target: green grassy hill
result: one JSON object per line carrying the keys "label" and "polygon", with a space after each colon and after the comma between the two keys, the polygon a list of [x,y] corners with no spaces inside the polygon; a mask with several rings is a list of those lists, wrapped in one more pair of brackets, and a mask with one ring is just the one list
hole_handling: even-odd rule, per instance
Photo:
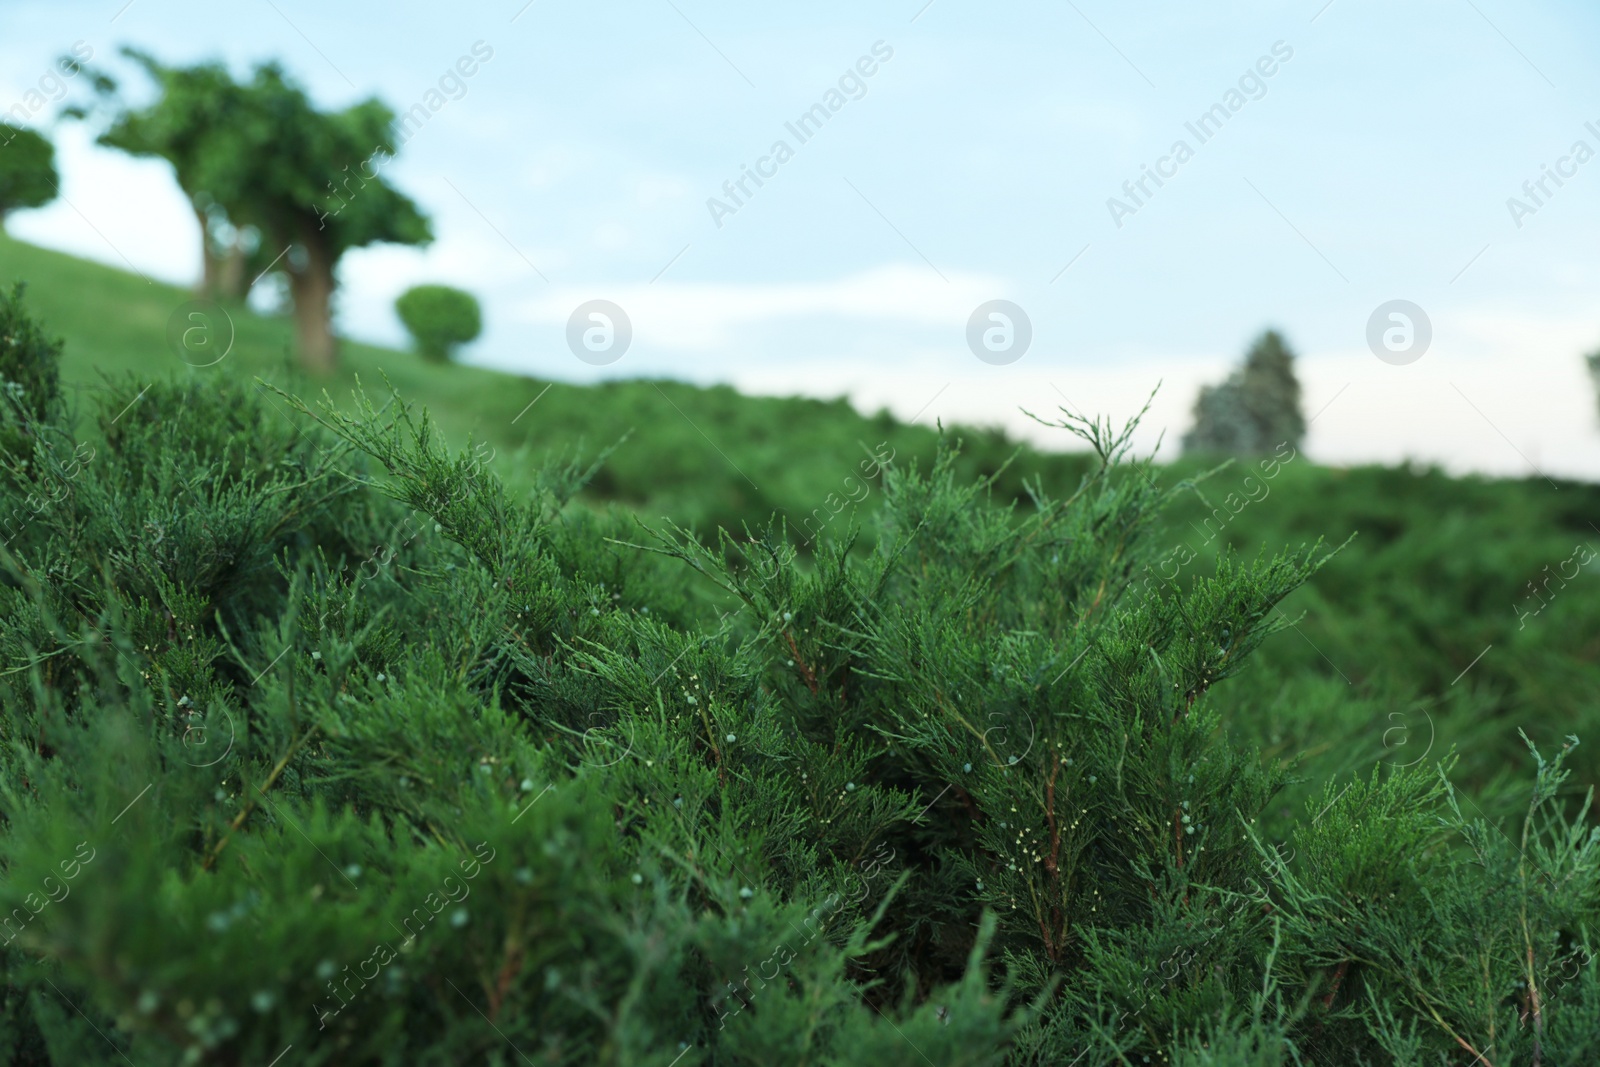
{"label": "green grassy hill", "polygon": [[[144,381],[168,373],[244,382],[258,375],[304,396],[326,388],[339,404],[346,403],[358,377],[368,392],[381,399],[385,374],[407,400],[423,402],[449,441],[462,446],[470,435],[500,451],[496,472],[514,482],[518,471],[508,458],[525,446],[531,459],[550,453],[591,456],[621,441],[592,486],[595,493],[704,529],[786,511],[797,525],[835,494],[842,501],[850,490],[843,486],[870,449],[887,440],[899,459],[932,459],[937,434],[931,429],[903,426],[886,415],[864,419],[844,401],[745,397],[726,387],[702,388],[665,380],[572,385],[463,366],[428,364],[415,355],[346,340],[336,380],[311,383],[292,374],[290,321],[231,309],[237,339],[229,356],[213,367],[194,369],[178,358],[166,343],[168,320],[192,296],[186,290],[0,236],[0,283],[27,282],[34,313],[67,342],[62,376],[72,386],[100,383],[103,372]],[[998,432],[966,431],[969,473],[997,471],[1014,447]],[[1073,481],[1084,468],[1080,458],[1030,455],[1028,471],[1048,471]],[[1020,471],[1002,483],[1007,491],[1021,494]]]}
{"label": "green grassy hill", "polygon": [[[1600,605],[1593,565],[1541,587],[1580,544],[1600,552],[1600,487],[1578,483],[1449,477],[1435,470],[1319,467],[1301,455],[1277,467],[1273,478],[1247,464],[1223,470],[1177,500],[1168,515],[1169,571],[1181,583],[1211,573],[1219,549],[1252,555],[1321,538],[1351,545],[1289,602],[1291,613],[1305,613],[1297,629],[1273,641],[1228,689],[1229,728],[1256,739],[1271,757],[1302,760],[1307,785],[1382,760],[1402,765],[1461,746],[1463,775],[1494,795],[1494,782],[1521,747],[1519,728],[1544,745],[1573,732],[1584,738],[1575,779],[1585,786],[1600,778],[1600,663]],[[591,501],[621,503],[651,522],[667,517],[703,534],[786,515],[793,530],[827,516],[825,537],[845,533],[853,506],[831,511],[866,484],[865,509],[877,502],[870,482],[853,481],[868,450],[886,441],[900,463],[930,463],[937,433],[857,413],[844,401],[744,397],[732,390],[641,379],[580,387],[459,366],[435,366],[409,354],[347,341],[337,381],[312,383],[291,373],[289,322],[236,310],[236,347],[218,366],[195,370],[177,359],[164,341],[168,319],[189,293],[0,236],[0,282],[26,281],[35,314],[67,342],[63,374],[70,386],[101,388],[106,374],[131,401],[143,384],[167,374],[246,382],[257,374],[303,396],[326,389],[343,404],[357,378],[379,400],[385,374],[405,398],[425,405],[452,444],[463,446],[469,435],[497,449],[493,469],[512,485],[548,453],[591,457],[622,440],[588,490]],[[998,496],[1030,506],[1021,482],[1041,477],[1054,493],[1070,492],[1088,466],[1086,455],[1024,449],[995,484]],[[963,430],[965,474],[998,472],[1018,446],[997,432]],[[1201,473],[1186,461],[1150,469],[1149,476],[1168,486]]]}

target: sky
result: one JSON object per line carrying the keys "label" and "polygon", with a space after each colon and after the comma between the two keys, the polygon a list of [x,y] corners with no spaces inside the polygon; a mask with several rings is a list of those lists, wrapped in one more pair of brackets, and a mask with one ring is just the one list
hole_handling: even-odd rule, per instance
{"label": "sky", "polygon": [[[31,109],[56,57],[77,46],[143,90],[117,49],[134,44],[171,63],[223,58],[242,76],[253,63],[278,58],[327,109],[378,96],[399,111],[436,106],[383,173],[433,217],[437,239],[425,249],[375,245],[344,257],[337,315],[343,333],[388,345],[405,343],[392,301],[409,285],[436,281],[472,290],[484,302],[486,329],[465,360],[568,382],[660,375],[759,393],[840,397],[922,423],[1001,425],[1048,448],[1076,443],[1023,413],[1133,416],[1155,392],[1136,444],[1173,455],[1201,384],[1222,379],[1262,329],[1278,328],[1298,355],[1311,458],[1329,464],[1420,462],[1501,475],[1600,478],[1600,411],[1581,356],[1600,347],[1600,9],[1574,2],[1451,0],[1111,4],[1108,0],[982,5],[963,0],[755,5],[700,0],[417,2],[353,5],[290,0],[6,0],[0,7],[0,112],[18,108],[56,140],[64,199],[7,221],[14,236],[179,283],[199,273],[198,228],[166,165],[94,147],[93,130],[55,115],[88,86],[66,83],[66,100]],[[620,306],[632,326],[629,347],[609,362],[580,358],[568,343],[573,313],[594,299]],[[988,319],[989,301],[1007,301],[1026,318]],[[487,54],[470,77],[451,76],[459,59]]]}

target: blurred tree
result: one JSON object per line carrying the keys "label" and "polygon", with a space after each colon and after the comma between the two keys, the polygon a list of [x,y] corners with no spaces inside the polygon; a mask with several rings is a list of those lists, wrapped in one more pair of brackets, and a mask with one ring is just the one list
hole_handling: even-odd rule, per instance
{"label": "blurred tree", "polygon": [[[338,354],[331,318],[337,261],[348,249],[378,242],[425,244],[433,239],[429,222],[414,202],[378,177],[377,169],[395,153],[393,110],[374,97],[337,112],[320,112],[276,62],[257,65],[251,82],[235,82],[224,66],[214,63],[185,68],[167,66],[141,52],[125,50],[157,83],[161,95],[144,109],[121,108],[101,141],[137,154],[160,156],[172,163],[202,225],[206,271],[202,286],[242,300],[254,275],[281,263],[288,279],[301,361],[313,374],[331,372]],[[103,97],[116,93],[114,81],[97,78]]]}
{"label": "blurred tree", "polygon": [[13,209],[43,206],[57,195],[59,180],[55,167],[53,147],[47,139],[35,131],[0,123],[0,225]]}
{"label": "blurred tree", "polygon": [[1294,356],[1279,333],[1268,329],[1254,342],[1243,363],[1223,383],[1203,387],[1194,407],[1195,425],[1183,438],[1183,452],[1209,452],[1247,455],[1267,453],[1286,442],[1298,448],[1304,436],[1306,423],[1300,407],[1301,389],[1293,370]]}
{"label": "blurred tree", "polygon": [[1597,392],[1597,400],[1600,400],[1600,349],[1586,356],[1588,368]]}
{"label": "blurred tree", "polygon": [[398,298],[395,305],[398,316],[411,334],[418,350],[425,358],[438,362],[447,361],[456,346],[476,339],[481,332],[482,321],[479,303],[470,293],[444,285],[422,285],[411,288]]}
{"label": "blurred tree", "polygon": [[228,191],[224,203],[239,203],[242,216],[258,224],[267,239],[266,253],[285,256],[302,363],[313,373],[330,372],[338,354],[331,319],[337,261],[347,250],[379,242],[419,245],[432,242],[431,224],[415,203],[378,176],[378,170],[395,152],[393,110],[374,98],[335,113],[318,112],[300,88],[287,80],[280,66],[268,64],[258,67],[245,93],[250,102],[244,134],[247,150],[226,159],[232,170],[220,187]]}
{"label": "blurred tree", "polygon": [[[121,52],[143,69],[159,89],[155,101],[139,109],[122,104],[115,79],[95,71],[92,81],[101,104],[113,112],[108,126],[97,142],[138,156],[164,159],[172,165],[177,182],[189,200],[201,232],[202,274],[195,288],[199,296],[242,302],[248,295],[251,278],[268,264],[249,262],[260,250],[260,234],[254,227],[231,222],[226,206],[219,202],[214,164],[229,152],[244,148],[238,139],[246,100],[223,64],[212,62],[185,68],[165,66],[148,53],[126,47]],[[86,118],[90,109],[78,105],[63,112],[69,117]]]}

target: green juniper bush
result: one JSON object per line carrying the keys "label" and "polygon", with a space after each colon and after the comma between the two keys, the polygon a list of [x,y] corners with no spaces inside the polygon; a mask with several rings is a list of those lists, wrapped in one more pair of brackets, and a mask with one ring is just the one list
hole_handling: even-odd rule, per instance
{"label": "green juniper bush", "polygon": [[398,396],[311,405],[257,380],[111,381],[78,420],[53,385],[58,354],[10,296],[0,306],[6,435],[0,511],[28,513],[0,550],[0,805],[0,1056],[12,1065],[209,1064],[290,1064],[981,1065],[1588,1064],[1600,1059],[1600,984],[1592,965],[1600,900],[1600,837],[1562,788],[1574,739],[1553,754],[1530,743],[1516,824],[1492,824],[1453,781],[1450,754],[1373,768],[1308,793],[1281,835],[1265,828],[1293,769],[1230,732],[1230,681],[1289,620],[1277,606],[1331,557],[1316,545],[1146,583],[1170,541],[1158,525],[1173,496],[1130,459],[1131,428],[1063,416],[1096,460],[1075,486],[1030,482],[1024,504],[995,498],[996,475],[965,479],[950,443],[932,464],[884,463],[870,532],[838,522],[802,557],[783,521],[713,537],[575,499],[604,463],[552,462],[513,492],[479,451],[450,452],[428,418]]}

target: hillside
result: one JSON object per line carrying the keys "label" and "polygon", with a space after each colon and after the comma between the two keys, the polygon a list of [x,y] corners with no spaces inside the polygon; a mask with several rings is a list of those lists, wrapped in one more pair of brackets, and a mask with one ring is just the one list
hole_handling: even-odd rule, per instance
{"label": "hillside", "polygon": [[[0,236],[0,283],[28,282],[30,307],[67,343],[62,376],[69,385],[96,385],[104,372],[148,382],[151,376],[168,373],[234,381],[263,377],[303,396],[327,391],[343,404],[358,378],[368,391],[382,392],[384,375],[408,399],[423,401],[448,440],[463,447],[469,435],[499,451],[496,473],[515,482],[518,468],[508,458],[525,446],[534,460],[551,453],[590,458],[619,442],[592,487],[593,493],[706,529],[787,510],[796,526],[835,493],[841,500],[852,490],[842,485],[871,449],[886,441],[897,456],[931,459],[938,434],[931,429],[903,426],[889,417],[863,418],[844,401],[742,397],[727,387],[703,388],[670,381],[620,381],[590,386],[557,383],[464,366],[430,365],[414,355],[346,340],[339,374],[333,381],[308,383],[294,375],[286,357],[293,332],[289,321],[232,309],[237,339],[229,356],[214,367],[195,369],[177,358],[165,342],[169,317],[192,296],[184,289],[146,281],[132,274]],[[967,473],[988,473],[998,468],[1015,447],[993,432],[968,431]],[[1084,467],[1077,457],[1046,457],[1031,453],[1027,469],[1074,481]],[[1013,495],[1021,492],[1019,473],[1002,483]]]}
{"label": "hillside", "polygon": [[[1265,471],[1234,465],[1174,499],[1161,538],[1172,545],[1164,570],[1183,584],[1211,571],[1224,545],[1245,556],[1322,539],[1346,548],[1286,604],[1299,626],[1269,643],[1230,689],[1229,728],[1255,739],[1271,757],[1302,760],[1305,788],[1378,759],[1405,764],[1461,745],[1463,775],[1489,788],[1521,750],[1518,728],[1545,745],[1573,732],[1592,742],[1575,753],[1576,785],[1600,781],[1600,695],[1600,605],[1588,567],[1571,582],[1548,581],[1582,544],[1600,550],[1600,487],[1577,483],[1449,477],[1436,470],[1321,467],[1298,455]],[[167,320],[187,292],[0,236],[0,282],[27,281],[29,306],[67,344],[62,373],[70,388],[100,388],[106,375],[131,400],[147,382],[165,374],[239,383],[258,375],[309,398],[325,387],[343,405],[357,379],[380,399],[384,374],[405,398],[425,405],[453,446],[463,447],[469,435],[496,450],[490,467],[513,487],[548,454],[590,459],[619,441],[586,491],[587,500],[623,504],[653,524],[667,518],[703,535],[786,515],[797,542],[843,535],[852,520],[852,496],[874,509],[881,494],[861,473],[870,451],[886,441],[897,465],[930,465],[938,439],[935,430],[857,414],[845,401],[744,397],[730,389],[635,379],[590,386],[554,383],[461,366],[435,366],[409,354],[347,341],[338,380],[311,384],[288,370],[289,322],[238,311],[236,347],[218,366],[195,370],[175,358],[164,343]],[[961,477],[994,473],[1020,447],[1020,455],[995,483],[996,498],[1031,508],[1022,480],[1040,478],[1051,493],[1069,492],[1089,466],[1084,453],[1045,454],[987,431],[957,431],[964,441]],[[1188,461],[1150,467],[1149,476],[1163,486],[1177,486],[1203,469]],[[307,424],[280,404],[285,419]]]}

